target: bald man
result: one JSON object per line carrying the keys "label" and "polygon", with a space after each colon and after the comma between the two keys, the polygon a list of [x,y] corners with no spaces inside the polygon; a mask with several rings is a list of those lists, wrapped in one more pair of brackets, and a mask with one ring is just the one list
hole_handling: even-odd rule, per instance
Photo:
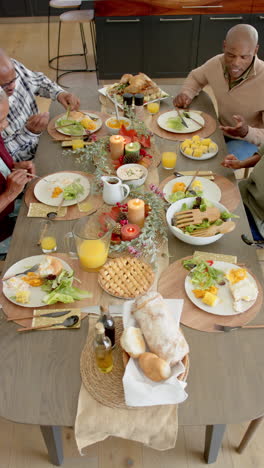
{"label": "bald man", "polygon": [[204,64],[190,73],[184,83],[180,93],[174,100],[175,105],[182,108],[187,108],[195,97],[207,84],[211,86],[216,98],[218,106],[220,127],[224,133],[229,153],[234,154],[238,159],[243,160],[253,155],[257,150],[257,146],[264,143],[264,62],[257,58],[258,44],[258,34],[255,28],[246,24],[239,24],[229,30],[223,45],[223,54],[213,57]]}
{"label": "bald man", "polygon": [[8,97],[9,103],[9,112],[7,117],[8,125],[1,133],[2,138],[9,153],[16,162],[32,159],[35,154],[39,140],[39,136],[47,127],[49,119],[49,112],[39,113],[36,101],[35,96],[42,96],[60,102],[65,109],[70,106],[71,110],[78,110],[80,102],[78,98],[72,94],[66,92],[59,86],[48,78],[43,73],[30,71],[23,65],[17,61],[8,57],[4,51],[0,49],[0,87],[4,90]]}

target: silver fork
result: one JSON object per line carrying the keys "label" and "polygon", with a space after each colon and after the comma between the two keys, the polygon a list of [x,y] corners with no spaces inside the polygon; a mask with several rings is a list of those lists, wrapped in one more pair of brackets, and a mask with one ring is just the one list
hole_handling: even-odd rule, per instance
{"label": "silver fork", "polygon": [[13,277],[14,277],[26,274],[30,272],[34,272],[38,270],[39,266],[39,264],[37,264],[32,267],[22,272],[2,278],[2,281],[5,281]]}

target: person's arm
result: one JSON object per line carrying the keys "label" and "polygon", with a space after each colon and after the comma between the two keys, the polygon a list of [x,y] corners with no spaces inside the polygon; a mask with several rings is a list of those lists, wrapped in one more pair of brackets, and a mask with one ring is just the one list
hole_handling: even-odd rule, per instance
{"label": "person's arm", "polygon": [[262,120],[263,128],[259,128],[248,126],[248,131],[244,138],[243,139],[258,146],[263,144],[264,140],[264,112],[262,112]]}
{"label": "person's arm", "polygon": [[206,61],[206,63],[190,72],[183,84],[180,92],[174,99],[173,104],[178,107],[187,108],[191,103],[193,99],[203,88],[208,83],[207,74],[208,66]]}
{"label": "person's arm", "polygon": [[0,196],[0,213],[11,203],[16,199],[19,194],[23,191],[24,187],[30,178],[26,174],[25,170],[21,169],[17,169],[9,174],[6,180],[6,188],[4,192]]}
{"label": "person's arm", "polygon": [[39,134],[33,133],[24,126],[22,129],[13,133],[9,135],[4,131],[2,135],[4,140],[5,146],[9,153],[12,157],[14,161],[19,161],[31,159],[34,157],[39,140]]}
{"label": "person's arm", "polygon": [[227,155],[221,164],[222,166],[234,169],[238,169],[254,167],[257,163],[260,160],[261,156],[259,153],[255,153],[250,157],[244,160],[240,160],[235,156],[232,154]]}

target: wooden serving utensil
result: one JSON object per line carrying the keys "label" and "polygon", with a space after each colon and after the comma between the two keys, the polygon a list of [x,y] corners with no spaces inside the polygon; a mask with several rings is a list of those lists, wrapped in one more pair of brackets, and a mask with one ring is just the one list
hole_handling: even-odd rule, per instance
{"label": "wooden serving utensil", "polygon": [[180,212],[174,214],[173,219],[176,220],[176,225],[179,229],[180,228],[187,226],[191,224],[198,224],[202,223],[204,219],[207,219],[212,222],[215,221],[220,218],[220,212],[218,208],[214,207],[210,207],[203,211],[203,212],[198,209],[192,209]]}
{"label": "wooden serving utensil", "polygon": [[195,237],[209,237],[218,234],[225,234],[230,232],[234,230],[236,224],[232,221],[228,221],[223,223],[223,224],[219,226],[215,225],[210,226],[209,228],[199,229],[196,230],[189,234],[192,236]]}
{"label": "wooden serving utensil", "polygon": [[214,324],[214,328],[217,330],[227,332],[232,331],[238,329],[251,329],[264,328],[264,324],[257,325],[253,325],[235,326],[227,326],[216,324]]}

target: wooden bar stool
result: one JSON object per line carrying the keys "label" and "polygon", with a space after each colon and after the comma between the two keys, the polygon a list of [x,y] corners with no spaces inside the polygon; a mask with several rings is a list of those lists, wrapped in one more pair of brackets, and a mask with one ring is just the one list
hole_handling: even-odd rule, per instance
{"label": "wooden bar stool", "polygon": [[[97,70],[96,49],[96,38],[94,20],[94,10],[76,10],[72,11],[66,12],[60,15],[59,30],[58,37],[57,60],[57,70],[56,81],[59,82],[59,79],[66,74],[77,72],[92,72]],[[85,62],[85,68],[74,69],[66,70],[63,73],[59,74],[60,69],[59,67],[60,51],[60,47],[61,27],[63,23],[79,23],[80,30],[83,50],[83,53],[78,55],[84,56]],[[95,63],[95,68],[91,69],[88,65],[87,55],[88,51],[86,41],[84,27],[84,23],[89,25],[92,43],[93,54]]]}
{"label": "wooden bar stool", "polygon": [[[51,0],[50,2],[49,0],[48,13],[48,59],[49,67],[57,71],[57,67],[52,66],[52,62],[58,58],[56,56],[52,58],[51,57],[50,48],[51,44],[50,23],[51,10],[54,9],[68,9],[66,8],[75,9],[81,6],[82,0]],[[80,54],[68,54],[70,55],[66,55],[67,56],[78,55]],[[61,57],[65,57],[65,55],[64,55]]]}
{"label": "wooden bar stool", "polygon": [[243,452],[253,437],[258,428],[262,423],[264,419],[264,416],[262,416],[258,418],[251,421],[239,445],[237,449],[238,452],[241,453]]}

